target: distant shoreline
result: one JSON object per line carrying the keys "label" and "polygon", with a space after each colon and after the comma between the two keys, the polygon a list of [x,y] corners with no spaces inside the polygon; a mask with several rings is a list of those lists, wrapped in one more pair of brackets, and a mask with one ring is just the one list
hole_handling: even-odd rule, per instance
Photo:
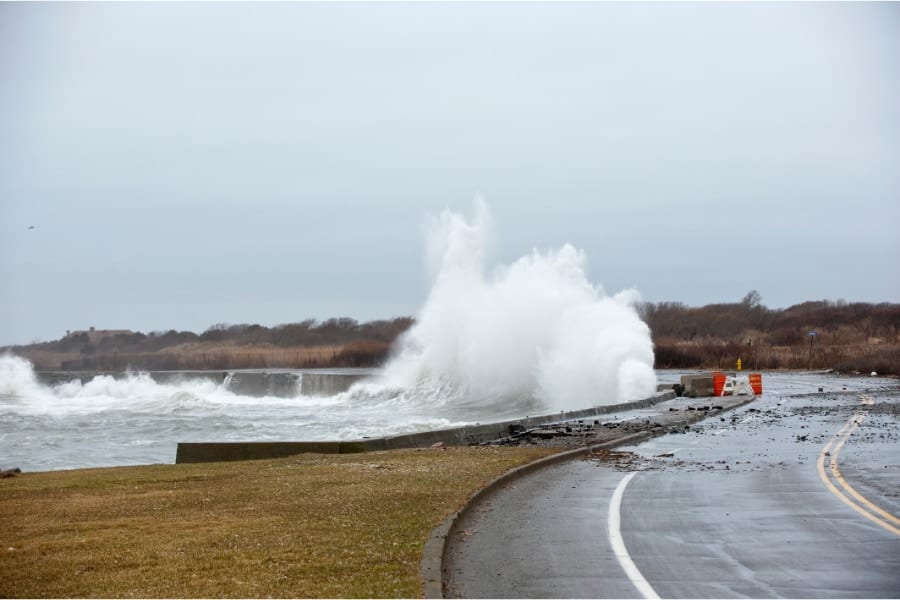
{"label": "distant shoreline", "polygon": [[[816,370],[833,369],[846,373],[900,375],[900,303],[853,303],[825,301],[806,302],[784,309],[770,309],[760,304],[758,294],[750,293],[740,302],[691,307],[677,302],[639,303],[635,308],[652,333],[656,369],[734,369],[739,357],[745,370]],[[391,319],[361,323],[349,318],[335,318],[320,322],[309,320],[274,327],[216,324],[201,334],[185,331],[143,333],[124,330],[87,330],[71,332],[55,341],[0,348],[29,360],[38,371],[99,371],[103,372],[181,370],[289,369],[363,367],[374,368],[386,364],[398,339],[416,323],[410,316]]]}

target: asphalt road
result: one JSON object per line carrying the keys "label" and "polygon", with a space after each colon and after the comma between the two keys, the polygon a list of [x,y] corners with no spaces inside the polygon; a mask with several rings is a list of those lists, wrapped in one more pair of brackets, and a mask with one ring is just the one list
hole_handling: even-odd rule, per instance
{"label": "asphalt road", "polygon": [[768,381],[772,389],[750,405],[703,421],[685,434],[669,434],[632,448],[551,467],[520,479],[471,513],[450,546],[445,564],[447,595],[461,597],[615,597],[620,598],[849,597],[900,597],[900,392],[895,383],[805,376]]}

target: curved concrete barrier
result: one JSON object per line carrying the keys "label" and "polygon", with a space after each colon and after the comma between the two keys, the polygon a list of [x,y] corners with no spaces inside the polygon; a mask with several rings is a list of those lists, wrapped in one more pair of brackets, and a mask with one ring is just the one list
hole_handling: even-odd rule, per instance
{"label": "curved concrete barrier", "polygon": [[581,410],[557,413],[487,424],[478,424],[454,428],[378,438],[346,441],[298,442],[183,442],[178,444],[175,464],[278,458],[309,452],[326,453],[344,453],[428,447],[440,442],[448,446],[474,445],[510,436],[511,426],[521,426],[527,429],[535,427],[648,407],[675,397],[675,391],[667,390],[644,399],[620,404],[599,406]]}

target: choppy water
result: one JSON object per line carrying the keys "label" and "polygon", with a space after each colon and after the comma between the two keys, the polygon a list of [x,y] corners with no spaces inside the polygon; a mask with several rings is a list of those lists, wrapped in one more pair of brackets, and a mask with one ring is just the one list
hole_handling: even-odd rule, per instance
{"label": "choppy water", "polygon": [[159,383],[146,374],[133,374],[121,379],[100,375],[84,383],[77,379],[51,386],[40,383],[28,362],[8,355],[0,358],[0,468],[19,467],[28,471],[173,462],[178,442],[226,441],[307,441],[357,439],[438,429],[526,414],[540,406],[533,400],[477,405],[453,386],[433,383],[412,389],[391,388],[375,382],[355,384],[349,391],[330,396],[295,395],[290,397],[240,395],[229,390],[227,383],[200,376],[170,383]]}
{"label": "choppy water", "polygon": [[[375,382],[357,384],[348,391],[331,396],[255,397],[236,394],[212,379],[202,377],[169,383],[159,383],[142,373],[119,379],[99,375],[86,383],[76,380],[52,386],[39,383],[28,362],[13,356],[0,357],[0,468],[18,467],[29,471],[174,462],[178,442],[223,441],[304,441],[356,439],[452,427],[474,422],[486,422],[549,412],[531,397],[515,401],[487,402],[470,398],[453,386],[432,383],[408,390],[388,388]],[[780,395],[813,392],[826,385],[825,391],[858,390],[874,387],[897,387],[897,381],[877,378],[839,378],[797,373],[765,375],[766,393]],[[676,382],[680,374],[666,370],[657,374],[661,382]]]}

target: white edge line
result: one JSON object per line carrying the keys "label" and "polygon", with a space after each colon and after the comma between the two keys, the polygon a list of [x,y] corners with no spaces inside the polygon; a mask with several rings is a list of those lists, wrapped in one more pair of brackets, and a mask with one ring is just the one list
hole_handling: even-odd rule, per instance
{"label": "white edge line", "polygon": [[620,529],[621,518],[620,511],[622,500],[626,486],[637,473],[630,471],[620,482],[616,488],[610,500],[608,519],[608,536],[615,556],[628,578],[643,597],[649,600],[658,600],[660,597],[644,577],[631,558],[626,548]]}

